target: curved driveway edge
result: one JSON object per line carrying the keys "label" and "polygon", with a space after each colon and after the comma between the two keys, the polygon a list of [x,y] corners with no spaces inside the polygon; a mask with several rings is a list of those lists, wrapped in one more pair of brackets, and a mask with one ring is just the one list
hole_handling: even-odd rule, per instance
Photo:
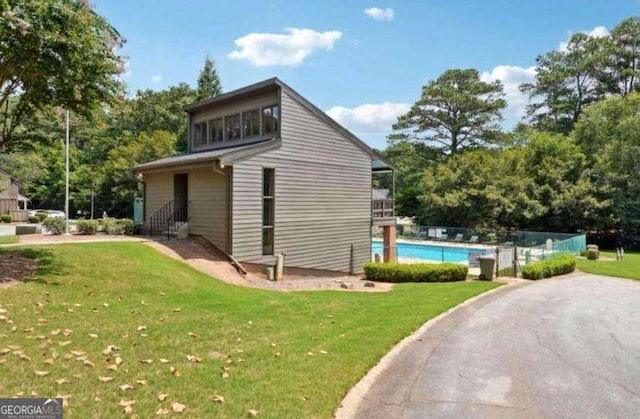
{"label": "curved driveway edge", "polygon": [[402,350],[362,396],[360,403],[345,416],[360,418],[392,418],[463,417],[467,418],[578,417],[640,417],[640,281],[577,273],[540,281],[529,286],[509,289],[479,299],[435,323]]}
{"label": "curved driveway edge", "polygon": [[[395,346],[348,392],[335,413],[336,419],[343,419],[356,417],[356,413],[363,403],[365,397],[380,378],[394,363],[399,356],[412,356],[412,346],[417,343],[424,343],[424,337],[432,328],[439,327],[441,322],[446,322],[445,327],[455,327],[461,320],[492,301],[521,287],[532,284],[530,281],[522,281],[508,284],[488,291],[469,299],[429,320],[411,335],[403,339]],[[397,374],[400,378],[405,376],[404,371],[398,371]]]}

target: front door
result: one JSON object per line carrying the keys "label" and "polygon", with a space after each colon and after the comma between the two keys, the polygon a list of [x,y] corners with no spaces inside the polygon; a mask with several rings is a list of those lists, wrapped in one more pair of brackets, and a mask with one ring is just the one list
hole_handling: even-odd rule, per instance
{"label": "front door", "polygon": [[188,222],[188,174],[186,173],[174,174],[174,200],[175,220],[177,221]]}

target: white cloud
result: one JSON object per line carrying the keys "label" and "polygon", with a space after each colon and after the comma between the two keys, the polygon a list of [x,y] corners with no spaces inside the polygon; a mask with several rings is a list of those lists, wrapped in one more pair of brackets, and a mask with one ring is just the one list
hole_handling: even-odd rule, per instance
{"label": "white cloud", "polygon": [[385,102],[380,104],[364,104],[353,108],[349,108],[341,106],[335,106],[326,111],[327,114],[350,131],[364,133],[376,133],[387,134],[391,132],[392,126],[397,120],[398,116],[406,113],[410,110],[410,105],[405,103],[397,103]]}
{"label": "white cloud", "polygon": [[252,65],[257,67],[272,66],[295,66],[300,64],[315,50],[331,50],[336,42],[341,38],[342,33],[338,31],[331,31],[319,32],[309,29],[288,28],[284,30],[288,34],[250,33],[235,40],[236,49],[227,55],[230,59],[241,60],[246,60]]}
{"label": "white cloud", "polygon": [[162,80],[163,79],[161,74],[154,75],[151,79],[152,82],[158,84],[156,83],[160,83]]}
{"label": "white cloud", "polygon": [[375,20],[382,21],[390,21],[394,19],[394,10],[390,8],[380,9],[382,8],[372,7],[373,8],[368,8],[364,10],[365,14]]}
{"label": "white cloud", "polygon": [[488,82],[492,82],[496,80],[500,80],[504,86],[505,98],[508,103],[507,107],[504,112],[505,118],[518,120],[524,116],[526,111],[526,107],[528,103],[528,95],[524,94],[519,91],[519,86],[523,83],[533,82],[536,74],[535,70],[536,66],[525,68],[517,66],[503,65],[499,65],[489,72],[483,72],[480,77],[482,81]]}
{"label": "white cloud", "polygon": [[[604,26],[597,26],[590,30],[585,30],[580,33],[584,33],[590,36],[590,37],[599,38],[605,37],[609,35],[609,30]],[[569,40],[573,34],[570,30],[567,40],[560,42],[558,47],[558,51],[567,51],[568,43]]]}

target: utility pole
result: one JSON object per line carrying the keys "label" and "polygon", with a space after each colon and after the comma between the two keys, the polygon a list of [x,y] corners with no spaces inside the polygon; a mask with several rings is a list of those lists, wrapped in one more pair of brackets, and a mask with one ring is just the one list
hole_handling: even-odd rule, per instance
{"label": "utility pole", "polygon": [[70,146],[69,127],[69,112],[70,111],[66,110],[66,171],[65,194],[65,234],[68,235],[69,233],[69,150]]}

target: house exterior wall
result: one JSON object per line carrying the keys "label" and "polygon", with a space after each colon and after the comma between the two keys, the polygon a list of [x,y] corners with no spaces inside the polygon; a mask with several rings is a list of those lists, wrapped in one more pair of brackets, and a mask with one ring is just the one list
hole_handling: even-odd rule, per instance
{"label": "house exterior wall", "polygon": [[145,222],[148,223],[150,218],[167,203],[174,200],[174,175],[180,173],[187,173],[189,187],[188,191],[189,211],[188,217],[189,227],[189,233],[202,236],[224,251],[228,251],[228,178],[221,174],[217,173],[213,170],[213,162],[200,167],[188,168],[173,168],[168,171],[151,172],[144,175],[145,185]]}
{"label": "house exterior wall", "polygon": [[8,176],[4,177],[0,173],[0,215],[8,214],[10,211],[14,211],[18,210],[18,200],[19,188],[17,183],[13,182]]}
{"label": "house exterior wall", "polygon": [[285,266],[360,273],[364,263],[370,259],[371,193],[371,156],[338,132],[284,91],[281,98],[281,128],[282,146],[277,150],[264,153],[235,164],[233,168],[232,253],[240,262],[264,264],[273,263],[274,256],[262,256],[262,168],[275,168],[275,190],[274,255],[285,253]]}
{"label": "house exterior wall", "polygon": [[207,168],[194,169],[189,172],[189,233],[202,236],[224,251],[229,251],[228,246],[228,177],[213,171],[212,165]]}

